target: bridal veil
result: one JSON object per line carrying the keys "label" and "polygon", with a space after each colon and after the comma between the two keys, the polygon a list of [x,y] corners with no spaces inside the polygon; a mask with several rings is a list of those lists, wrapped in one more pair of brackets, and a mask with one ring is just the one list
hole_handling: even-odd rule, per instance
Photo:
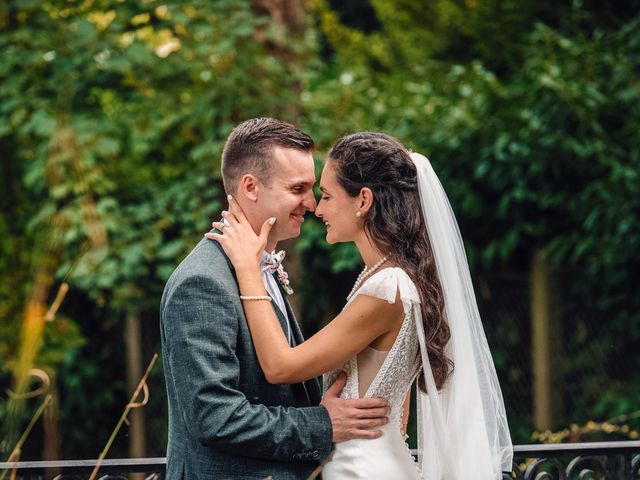
{"label": "bridal veil", "polygon": [[463,243],[455,217],[443,188],[427,158],[417,153],[411,153],[411,157],[416,166],[421,205],[444,296],[446,318],[452,335],[446,350],[454,365],[454,371],[438,392],[429,362],[424,330],[419,305],[414,306],[426,388],[426,393],[418,390],[418,457],[423,479],[435,480],[500,479],[502,471],[511,471],[513,452],[502,394],[491,355],[479,315]]}

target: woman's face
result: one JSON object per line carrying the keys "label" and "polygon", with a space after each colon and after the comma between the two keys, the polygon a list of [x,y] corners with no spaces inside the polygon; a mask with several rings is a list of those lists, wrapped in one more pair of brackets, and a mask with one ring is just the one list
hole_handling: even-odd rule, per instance
{"label": "woman's face", "polygon": [[316,216],[322,219],[327,229],[327,234],[326,238],[327,242],[331,244],[341,242],[354,241],[358,235],[363,232],[363,220],[355,214],[358,212],[358,197],[350,197],[344,189],[339,183],[336,177],[336,173],[331,159],[327,159],[321,175],[320,184],[320,188],[322,195],[315,212]]}

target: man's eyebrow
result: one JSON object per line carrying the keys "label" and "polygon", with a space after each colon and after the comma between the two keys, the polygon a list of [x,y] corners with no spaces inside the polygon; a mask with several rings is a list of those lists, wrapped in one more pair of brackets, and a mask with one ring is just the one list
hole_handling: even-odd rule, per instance
{"label": "man's eyebrow", "polygon": [[312,187],[314,183],[315,182],[305,181],[296,181],[298,182],[294,182],[289,185],[289,188],[294,189],[292,188],[303,187]]}

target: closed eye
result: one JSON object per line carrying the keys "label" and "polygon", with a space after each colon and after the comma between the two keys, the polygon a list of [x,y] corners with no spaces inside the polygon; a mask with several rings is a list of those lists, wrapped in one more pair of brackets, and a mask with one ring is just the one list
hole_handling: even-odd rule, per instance
{"label": "closed eye", "polygon": [[304,193],[311,187],[307,187],[306,185],[295,185],[290,188],[290,189],[293,193],[300,194]]}

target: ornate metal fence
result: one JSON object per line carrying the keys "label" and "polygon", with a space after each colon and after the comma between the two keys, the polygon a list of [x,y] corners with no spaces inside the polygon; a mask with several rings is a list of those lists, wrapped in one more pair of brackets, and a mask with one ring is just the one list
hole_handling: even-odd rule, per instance
{"label": "ornate metal fence", "polygon": [[512,479],[523,480],[640,480],[640,441],[623,441],[619,442],[604,442],[561,444],[533,445],[522,445],[514,447],[515,458],[513,473],[503,475],[504,480]]}
{"label": "ornate metal fence", "polygon": [[[514,447],[515,456],[513,472],[502,474],[505,480],[640,480],[640,441],[533,445],[520,445]],[[15,471],[17,479],[26,480],[82,480],[86,479],[96,464],[96,460],[72,460],[68,461],[51,461],[0,463],[0,472],[7,469]],[[104,460],[100,468],[98,480],[126,480],[128,473],[143,473],[145,480],[164,479],[166,458],[158,458],[118,459]]]}
{"label": "ornate metal fence", "polygon": [[[97,460],[65,460],[63,461],[30,461],[12,463],[8,462],[0,463],[0,473],[5,469],[16,470],[16,479],[25,480],[84,480],[88,478],[95,466]],[[102,461],[96,480],[127,480],[127,474],[136,473],[142,474],[145,480],[160,480],[164,479],[166,460],[163,456],[155,458],[107,459]]]}

